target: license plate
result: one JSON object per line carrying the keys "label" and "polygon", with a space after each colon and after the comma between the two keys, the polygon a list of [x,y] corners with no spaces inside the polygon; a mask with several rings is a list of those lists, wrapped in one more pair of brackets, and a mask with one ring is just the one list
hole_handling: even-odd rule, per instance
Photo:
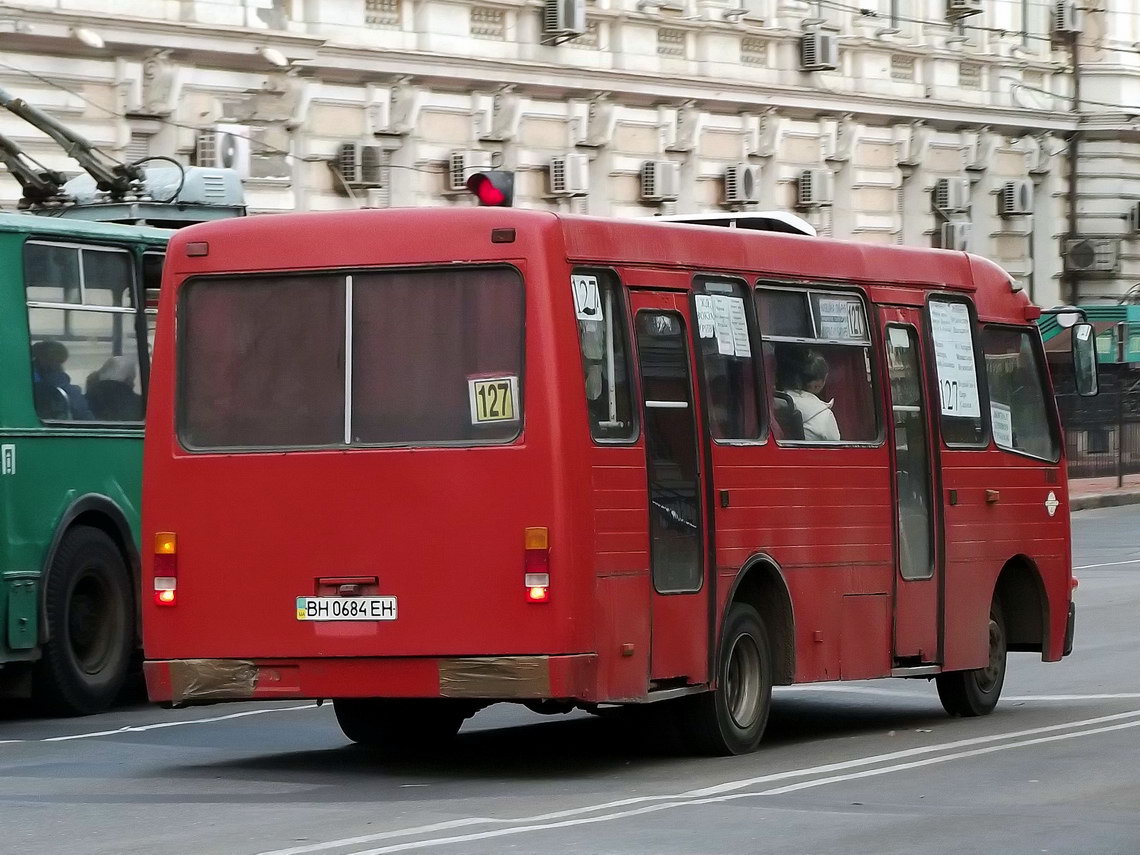
{"label": "license plate", "polygon": [[397,619],[397,598],[392,596],[384,597],[298,597],[296,601],[296,616],[298,621],[388,621]]}

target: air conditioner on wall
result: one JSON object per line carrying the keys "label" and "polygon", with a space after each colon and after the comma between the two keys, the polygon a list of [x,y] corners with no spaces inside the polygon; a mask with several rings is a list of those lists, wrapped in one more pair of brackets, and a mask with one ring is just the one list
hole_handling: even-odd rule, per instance
{"label": "air conditioner on wall", "polygon": [[578,196],[588,194],[589,190],[589,159],[586,154],[578,153],[569,153],[551,158],[549,170],[550,190],[552,195],[561,196]]}
{"label": "air conditioner on wall", "polygon": [[339,146],[335,163],[337,171],[348,186],[355,188],[372,188],[381,186],[382,159],[382,148],[378,145],[354,143],[344,143]]}
{"label": "air conditioner on wall", "polygon": [[461,192],[466,190],[466,181],[474,173],[491,167],[491,152],[480,150],[458,150],[451,153],[448,160],[448,189],[453,192]]}
{"label": "air conditioner on wall", "polygon": [[835,70],[839,68],[839,49],[838,36],[833,33],[827,33],[816,31],[803,34],[801,41],[801,71],[820,71]]}
{"label": "air conditioner on wall", "polygon": [[963,221],[941,223],[940,230],[940,248],[959,251],[969,251],[972,237],[972,223]]}
{"label": "air conditioner on wall", "polygon": [[1082,12],[1076,3],[1071,0],[1059,0],[1055,4],[1053,12],[1053,33],[1058,34],[1078,34],[1083,32]]}
{"label": "air conditioner on wall", "polygon": [[947,8],[946,15],[948,19],[954,20],[979,14],[984,13],[984,5],[978,0],[947,0]]}
{"label": "air conditioner on wall", "polygon": [[545,39],[556,40],[561,40],[584,34],[587,30],[586,13],[586,0],[545,0],[543,11],[543,35]]}
{"label": "air conditioner on wall", "polygon": [[998,212],[1001,217],[1010,217],[1027,215],[1032,213],[1033,199],[1033,189],[1032,182],[1024,179],[1020,179],[1006,182],[1000,189],[998,195]]}
{"label": "air conditioner on wall", "polygon": [[680,182],[680,164],[672,161],[664,160],[652,160],[643,163],[640,171],[641,197],[642,201],[659,202],[675,200],[679,196]]}
{"label": "air conditioner on wall", "polygon": [[822,168],[802,170],[797,177],[797,208],[813,208],[829,206],[833,203],[834,195],[834,176],[831,170]]}
{"label": "air conditioner on wall", "polygon": [[225,168],[234,170],[241,179],[250,177],[251,161],[251,129],[245,126],[230,124],[219,124],[198,131],[195,142],[195,164],[204,167]]}
{"label": "air conditioner on wall", "polygon": [[1064,246],[1064,261],[1066,270],[1077,272],[1114,272],[1119,268],[1120,242],[1118,238],[1103,237],[1105,238],[1076,238],[1066,239]]}
{"label": "air conditioner on wall", "polygon": [[968,178],[957,177],[937,179],[933,193],[933,206],[939,213],[963,212],[969,209],[970,191],[970,182]]}
{"label": "air conditioner on wall", "polygon": [[724,200],[726,204],[739,204],[759,202],[761,193],[760,185],[761,177],[761,167],[745,163],[739,163],[726,168],[724,179]]}

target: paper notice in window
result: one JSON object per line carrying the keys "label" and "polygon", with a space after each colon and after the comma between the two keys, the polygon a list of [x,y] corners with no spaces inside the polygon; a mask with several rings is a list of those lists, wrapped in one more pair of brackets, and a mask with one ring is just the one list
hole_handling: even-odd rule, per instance
{"label": "paper notice in window", "polygon": [[751,357],[747,318],[744,302],[742,298],[734,297],[729,297],[730,307],[731,326],[732,330],[735,356],[744,358]]}
{"label": "paper notice in window", "polygon": [[1010,449],[1014,448],[1014,443],[1011,408],[1008,404],[992,401],[990,405],[991,409],[991,417],[994,440],[999,447]]}
{"label": "paper notice in window", "polygon": [[727,356],[735,356],[735,346],[732,328],[732,310],[731,305],[733,298],[717,295],[712,297],[713,301],[715,328],[719,354]]}
{"label": "paper notice in window", "polygon": [[695,299],[699,334],[700,339],[711,339],[716,337],[716,328],[713,301],[714,297],[707,295],[696,295]]}
{"label": "paper notice in window", "polygon": [[981,412],[970,316],[965,304],[933,300],[929,304],[932,335],[938,379],[941,414],[949,416],[971,418],[980,418]]}
{"label": "paper notice in window", "polygon": [[577,320],[585,321],[603,321],[603,314],[597,277],[589,275],[571,275]]}

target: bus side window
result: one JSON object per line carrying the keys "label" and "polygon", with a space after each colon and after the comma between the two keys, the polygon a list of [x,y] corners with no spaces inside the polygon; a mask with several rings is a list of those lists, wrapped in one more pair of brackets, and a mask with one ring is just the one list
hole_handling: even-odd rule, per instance
{"label": "bus side window", "polygon": [[989,326],[983,330],[982,339],[987,375],[993,435],[996,444],[1001,448],[1017,451],[1052,462],[1058,461],[1059,445],[1048,406],[1042,366],[1029,331]]}
{"label": "bus side window", "polygon": [[51,421],[138,422],[143,418],[134,304],[132,297],[133,261],[130,252],[116,248],[30,241],[25,245],[24,266],[30,341],[30,353],[35,409],[41,419]]}
{"label": "bus side window", "polygon": [[948,446],[983,448],[989,444],[982,409],[976,351],[973,314],[967,301],[958,298],[932,297],[927,306],[938,386],[942,438]]}
{"label": "bus side window", "polygon": [[144,307],[146,322],[148,353],[153,354],[154,337],[157,318],[162,272],[165,257],[163,253],[153,252],[145,252],[142,258],[142,272],[143,292],[145,303]]}
{"label": "bus side window", "polygon": [[708,430],[715,440],[758,440],[761,435],[761,426],[756,361],[753,354],[754,325],[746,300],[746,284],[741,281],[699,276],[695,283],[697,290],[694,299],[696,309],[694,326],[705,383]]}
{"label": "bus side window", "polygon": [[583,367],[586,399],[591,433],[594,439],[604,441],[630,441],[636,437],[636,424],[632,415],[628,340],[623,299],[615,276],[608,271],[574,270],[571,280]]}

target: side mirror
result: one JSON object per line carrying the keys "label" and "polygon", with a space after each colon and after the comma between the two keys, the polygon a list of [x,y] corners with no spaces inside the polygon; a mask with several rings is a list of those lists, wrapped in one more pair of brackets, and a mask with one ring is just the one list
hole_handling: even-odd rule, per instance
{"label": "side mirror", "polygon": [[1098,395],[1098,387],[1096,338],[1093,325],[1088,323],[1079,323],[1072,327],[1072,355],[1076,388],[1078,395],[1085,397]]}

